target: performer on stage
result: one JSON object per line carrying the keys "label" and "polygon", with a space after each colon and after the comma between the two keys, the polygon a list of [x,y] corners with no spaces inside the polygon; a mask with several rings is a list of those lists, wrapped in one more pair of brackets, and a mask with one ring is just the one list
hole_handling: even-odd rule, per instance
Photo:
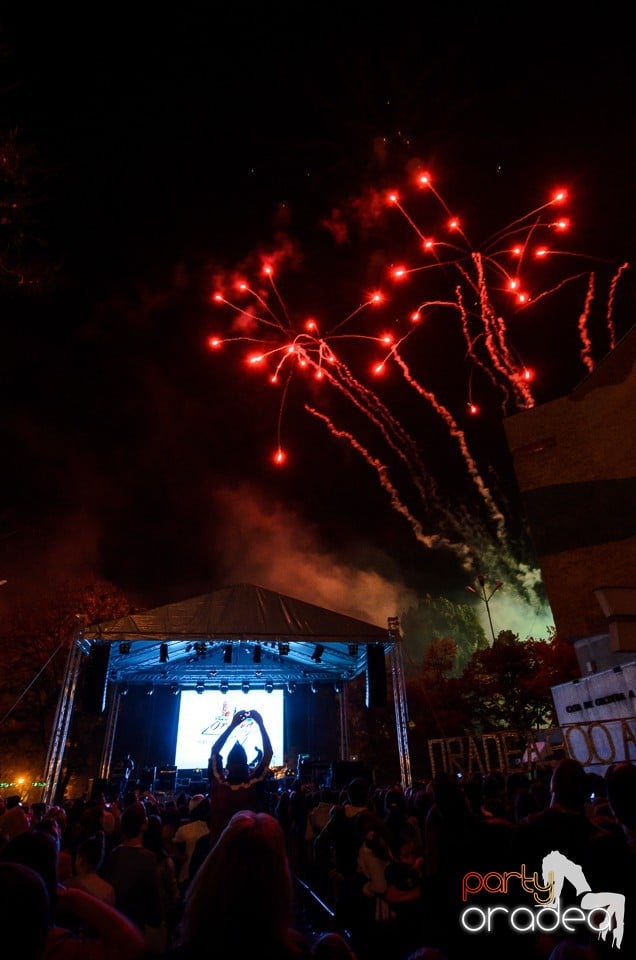
{"label": "performer on stage", "polygon": [[125,800],[129,791],[133,788],[133,780],[130,779],[135,769],[135,764],[129,752],[122,763],[122,770],[119,788],[119,797]]}

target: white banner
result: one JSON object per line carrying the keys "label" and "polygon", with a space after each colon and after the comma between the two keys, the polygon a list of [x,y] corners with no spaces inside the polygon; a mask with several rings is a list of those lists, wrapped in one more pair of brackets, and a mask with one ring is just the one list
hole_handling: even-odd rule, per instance
{"label": "white banner", "polygon": [[577,680],[552,687],[551,691],[559,725],[586,723],[597,720],[606,720],[635,717],[636,711],[636,661],[587,676]]}

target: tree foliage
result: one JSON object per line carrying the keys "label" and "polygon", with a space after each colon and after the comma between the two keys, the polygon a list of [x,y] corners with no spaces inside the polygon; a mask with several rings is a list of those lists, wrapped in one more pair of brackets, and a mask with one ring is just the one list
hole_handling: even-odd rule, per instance
{"label": "tree foliage", "polygon": [[89,624],[118,617],[131,611],[130,604],[118,589],[107,581],[73,582],[62,580],[56,584],[50,583],[38,593],[11,599],[11,594],[5,593],[2,599],[8,601],[0,613],[0,670],[3,680],[0,690],[0,749],[3,760],[0,777],[9,777],[18,769],[28,768],[33,773],[40,773],[48,744],[70,645],[80,629]]}
{"label": "tree foliage", "polygon": [[417,671],[421,665],[413,651],[424,648],[426,651],[437,638],[452,638],[455,645],[455,656],[452,672],[458,676],[476,651],[487,647],[487,638],[477,616],[476,610],[473,605],[462,603],[454,603],[443,597],[433,597],[426,594],[418,603],[402,613],[400,619],[408,661],[406,665],[407,672]]}
{"label": "tree foliage", "polygon": [[[457,675],[457,646],[453,638],[443,637],[432,640],[417,670],[412,669],[406,677],[408,712],[408,740],[414,776],[424,776],[429,739],[449,738],[499,730],[526,732],[548,728],[556,724],[551,687],[573,680],[579,673],[574,648],[551,632],[546,640],[530,638],[522,641],[513,631],[500,631],[493,646],[475,651],[461,673]],[[357,747],[361,755],[383,758],[385,752],[383,728],[377,717],[367,718],[366,741]],[[393,702],[387,705],[386,716],[392,718]],[[358,733],[364,735],[363,724],[355,722]]]}

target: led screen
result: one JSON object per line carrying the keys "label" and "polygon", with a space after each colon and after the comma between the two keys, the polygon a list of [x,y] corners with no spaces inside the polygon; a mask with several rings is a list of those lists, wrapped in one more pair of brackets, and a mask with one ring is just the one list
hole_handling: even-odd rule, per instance
{"label": "led screen", "polygon": [[[236,711],[255,709],[261,714],[274,751],[271,766],[282,766],[284,754],[284,736],[283,729],[284,703],[283,690],[265,691],[255,691],[245,694],[240,690],[225,692],[205,690],[201,695],[195,691],[185,690],[180,693],[180,707],[176,746],[175,764],[178,769],[201,769],[206,771],[212,745],[230,723]],[[262,744],[259,727],[253,720],[247,719],[232,732],[221,751],[224,763],[235,740],[244,745],[249,763],[255,759]]]}

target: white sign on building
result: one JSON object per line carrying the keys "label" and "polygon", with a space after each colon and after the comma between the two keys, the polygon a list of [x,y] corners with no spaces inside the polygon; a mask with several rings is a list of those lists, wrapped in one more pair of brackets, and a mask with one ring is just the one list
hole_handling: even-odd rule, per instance
{"label": "white sign on building", "polygon": [[577,680],[555,686],[551,690],[559,725],[562,731],[567,752],[581,762],[588,770],[602,773],[610,764],[626,760],[636,762],[636,660]]}

